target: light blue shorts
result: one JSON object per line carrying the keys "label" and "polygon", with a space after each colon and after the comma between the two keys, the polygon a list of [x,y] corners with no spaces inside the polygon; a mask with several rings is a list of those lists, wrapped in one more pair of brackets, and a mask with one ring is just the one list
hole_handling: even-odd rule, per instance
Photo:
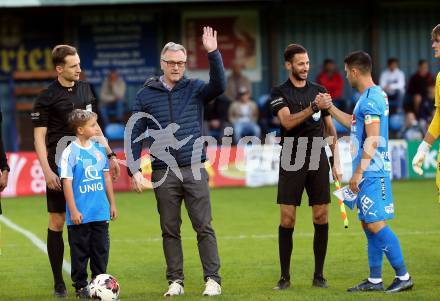
{"label": "light blue shorts", "polygon": [[360,191],[357,198],[358,216],[360,220],[366,223],[371,223],[379,221],[382,221],[394,218],[394,207],[391,186],[391,182],[389,177],[377,177],[375,178],[364,178],[363,182],[359,185]]}

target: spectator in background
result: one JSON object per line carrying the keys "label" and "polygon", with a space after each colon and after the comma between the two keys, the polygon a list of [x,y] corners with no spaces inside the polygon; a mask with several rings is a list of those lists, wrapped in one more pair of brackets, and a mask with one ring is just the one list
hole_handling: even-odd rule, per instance
{"label": "spectator in background", "polygon": [[426,96],[422,98],[418,118],[421,126],[426,132],[427,128],[427,125],[429,125],[433,117],[435,110],[434,104],[435,102],[435,83],[430,83],[432,84],[428,87]]}
{"label": "spectator in background", "polygon": [[276,136],[280,136],[281,132],[281,127],[280,129],[281,124],[279,119],[278,117],[273,115],[272,110],[271,104],[270,103],[272,99],[269,96],[262,107],[261,105],[261,109],[259,113],[259,124],[263,135],[262,139],[266,142],[266,135],[274,131]]}
{"label": "spectator in background", "polygon": [[405,89],[405,76],[403,72],[399,68],[399,63],[398,59],[394,58],[389,58],[387,64],[387,68],[381,73],[379,83],[382,88],[387,94],[390,107],[391,113],[400,112],[402,108],[403,97]]}
{"label": "spectator in background", "polygon": [[241,87],[239,90],[238,99],[240,101],[232,103],[229,109],[229,121],[233,124],[234,132],[234,139],[236,144],[243,136],[255,136],[259,138],[261,133],[260,128],[257,123],[258,117],[258,108],[255,102],[251,99],[250,95],[250,91],[245,87]]}
{"label": "spectator in background", "polygon": [[232,70],[231,74],[227,79],[227,85],[226,90],[224,95],[231,101],[238,100],[239,96],[239,90],[242,86],[246,88],[250,95],[252,95],[251,83],[247,76],[242,74],[242,70],[244,66],[241,61],[234,61],[232,66]]}
{"label": "spectator in background", "polygon": [[335,63],[332,59],[326,58],[323,63],[323,67],[322,71],[318,75],[316,79],[317,83],[325,87],[332,98],[333,104],[341,110],[346,111],[346,103],[343,98],[344,82],[342,75],[338,72],[337,67]]}
{"label": "spectator in background", "polygon": [[[0,110],[0,170],[1,168],[0,177],[0,192],[1,192],[7,187],[8,177],[10,169],[7,162],[7,159],[3,144],[2,135],[2,125],[1,127],[2,121],[2,113]],[[0,201],[0,215],[2,214],[1,203]]]}
{"label": "spectator in background", "polygon": [[416,73],[412,75],[408,83],[408,85],[405,102],[404,104],[405,112],[413,112],[419,118],[422,101],[422,99],[427,97],[428,92],[428,88],[433,82],[433,78],[429,71],[429,66],[428,61],[424,60],[420,60],[418,63],[418,69]]}
{"label": "spectator in background", "polygon": [[104,81],[101,88],[100,98],[101,104],[101,115],[104,125],[108,125],[110,120],[110,116],[115,116],[115,119],[119,122],[123,122],[124,115],[125,109],[125,105],[124,98],[126,90],[126,84],[124,80],[119,76],[116,70],[111,70],[108,76]]}
{"label": "spectator in background", "polygon": [[424,135],[424,134],[423,130],[418,121],[415,114],[412,112],[410,112],[406,114],[405,119],[405,126],[399,134],[398,137],[402,139],[404,139],[408,141],[418,140],[419,141],[423,139]]}
{"label": "spectator in background", "polygon": [[230,125],[228,118],[228,110],[230,105],[230,101],[226,99],[226,97],[219,96],[215,100],[205,104],[204,125],[204,135],[214,136],[219,142],[223,136],[224,128]]}

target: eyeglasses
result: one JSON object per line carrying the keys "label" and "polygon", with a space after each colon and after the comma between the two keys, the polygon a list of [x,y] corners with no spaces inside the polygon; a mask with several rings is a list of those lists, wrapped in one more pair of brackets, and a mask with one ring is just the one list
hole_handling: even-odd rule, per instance
{"label": "eyeglasses", "polygon": [[173,61],[169,61],[162,59],[162,61],[166,63],[168,67],[172,67],[170,68],[177,66],[178,68],[182,68],[185,67],[186,63],[186,61],[179,61],[177,62]]}

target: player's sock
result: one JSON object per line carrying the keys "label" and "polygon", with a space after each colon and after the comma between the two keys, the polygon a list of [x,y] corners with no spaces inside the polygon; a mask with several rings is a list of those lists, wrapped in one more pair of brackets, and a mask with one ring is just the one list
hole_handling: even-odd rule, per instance
{"label": "player's sock", "polygon": [[395,276],[398,278],[403,281],[406,281],[410,279],[410,277],[409,273],[404,274],[406,275],[400,276]]}
{"label": "player's sock", "polygon": [[281,276],[286,280],[290,280],[290,264],[291,256],[293,248],[293,237],[294,228],[285,228],[280,225],[279,228],[279,252],[281,272]]}
{"label": "player's sock", "polygon": [[64,244],[62,235],[62,231],[59,232],[48,229],[47,242],[47,247],[48,255],[52,270],[55,284],[59,284],[64,282],[63,280],[62,269],[64,250]]}
{"label": "player's sock", "polygon": [[366,229],[364,231],[368,241],[368,257],[370,272],[369,281],[375,284],[382,282],[382,272],[383,254],[383,250],[375,245],[373,236],[375,235]]}
{"label": "player's sock", "polygon": [[324,224],[314,224],[315,229],[313,246],[315,259],[315,276],[323,276],[323,268],[326,255],[328,240],[328,223]]}
{"label": "player's sock", "polygon": [[401,276],[405,276],[407,274],[407,270],[405,265],[403,256],[399,241],[397,237],[390,228],[389,226],[385,226],[385,227],[375,234],[373,238],[376,246],[382,249],[385,253],[391,265],[394,269],[397,277]]}

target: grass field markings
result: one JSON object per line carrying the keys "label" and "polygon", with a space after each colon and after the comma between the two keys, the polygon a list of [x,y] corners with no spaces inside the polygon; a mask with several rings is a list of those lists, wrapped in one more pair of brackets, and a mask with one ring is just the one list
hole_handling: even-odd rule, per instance
{"label": "grass field markings", "polygon": [[[1,215],[0,218],[0,222],[1,222],[8,227],[17,232],[21,234],[30,240],[36,247],[47,255],[47,247],[45,242],[44,242],[40,239],[33,233],[19,226],[13,222],[9,219]],[[63,258],[63,270],[70,275],[71,268],[71,264]]]}
{"label": "grass field markings", "polygon": [[[254,234],[252,235],[223,236],[217,236],[217,240],[231,240],[260,239],[275,239],[279,236],[275,234]],[[151,238],[137,239],[111,239],[111,242],[120,243],[128,243],[151,242],[162,242],[162,237],[149,237]],[[412,236],[435,235],[439,235],[440,231],[404,231],[396,233],[400,236]],[[347,236],[357,236],[362,235],[362,232],[350,233],[337,232],[335,233],[329,233],[329,236],[334,236],[338,237]],[[315,233],[309,232],[299,232],[295,233],[295,237],[313,237]],[[193,236],[183,237],[182,236],[181,240],[196,240],[196,235]]]}

